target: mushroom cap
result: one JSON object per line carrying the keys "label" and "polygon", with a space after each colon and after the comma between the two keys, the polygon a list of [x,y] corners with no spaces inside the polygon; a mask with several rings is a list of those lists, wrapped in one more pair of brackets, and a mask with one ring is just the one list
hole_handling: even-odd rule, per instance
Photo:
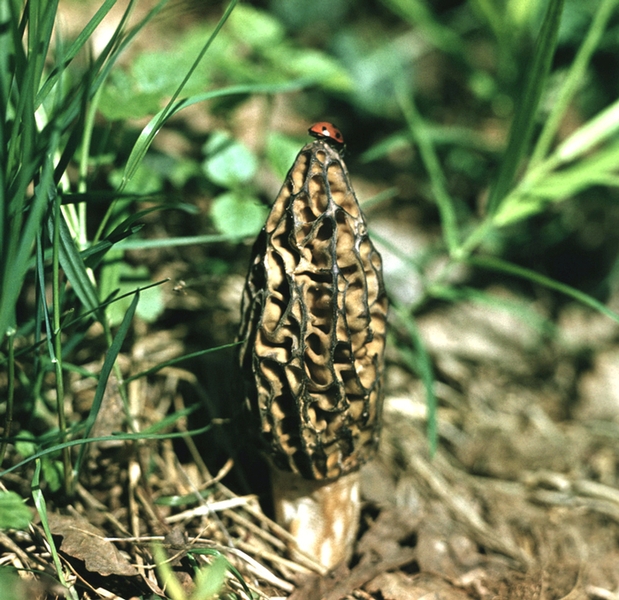
{"label": "mushroom cap", "polygon": [[378,444],[382,405],[382,380],[388,304],[383,283],[381,258],[368,236],[367,226],[341,156],[325,140],[319,139],[302,148],[289,172],[255,245],[244,291],[242,310],[240,361],[248,407],[266,454],[277,467],[297,473],[307,479],[334,479],[355,470],[374,455]]}

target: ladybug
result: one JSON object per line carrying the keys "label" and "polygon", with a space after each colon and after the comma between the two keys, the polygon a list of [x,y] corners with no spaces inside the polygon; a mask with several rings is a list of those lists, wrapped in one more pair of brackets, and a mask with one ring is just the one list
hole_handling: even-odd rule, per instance
{"label": "ladybug", "polygon": [[343,147],[344,145],[344,139],[340,130],[330,122],[317,122],[308,129],[308,134],[318,139],[323,139],[336,145]]}

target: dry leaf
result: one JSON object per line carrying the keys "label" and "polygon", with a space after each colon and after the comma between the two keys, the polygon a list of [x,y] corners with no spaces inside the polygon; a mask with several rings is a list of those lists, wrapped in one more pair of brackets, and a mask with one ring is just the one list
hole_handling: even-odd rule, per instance
{"label": "dry leaf", "polygon": [[53,534],[64,537],[59,549],[72,557],[85,561],[86,570],[105,576],[113,575],[130,576],[137,576],[138,572],[121,554],[115,546],[104,538],[104,534],[97,528],[84,519],[77,516],[65,516],[51,513],[48,517],[50,528]]}

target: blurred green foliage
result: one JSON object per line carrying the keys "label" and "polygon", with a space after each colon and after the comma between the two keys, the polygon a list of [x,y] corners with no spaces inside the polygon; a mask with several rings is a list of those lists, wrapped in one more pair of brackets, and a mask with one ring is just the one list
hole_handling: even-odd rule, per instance
{"label": "blurred green foliage", "polygon": [[23,499],[17,494],[11,491],[0,491],[0,530],[9,529],[26,529],[29,525],[32,519],[32,512],[26,505]]}
{"label": "blurred green foliage", "polygon": [[[182,91],[187,96],[197,94],[215,84],[254,83],[266,83],[281,82],[300,77],[318,82],[327,89],[341,91],[349,90],[351,86],[350,78],[345,69],[326,53],[301,47],[293,42],[278,19],[266,12],[247,5],[238,5],[232,14],[225,29],[221,31],[209,51],[207,59],[193,73]],[[137,55],[127,69],[116,69],[111,74],[100,99],[99,109],[106,118],[112,120],[132,119],[154,114],[160,108],[162,99],[173,94],[180,82],[180,77],[189,70],[204,41],[213,31],[212,25],[200,24],[169,39],[166,50],[149,50]]]}
{"label": "blurred green foliage", "polygon": [[29,593],[22,581],[16,569],[8,566],[2,565],[0,568],[0,588],[3,592],[4,600],[27,600]]}

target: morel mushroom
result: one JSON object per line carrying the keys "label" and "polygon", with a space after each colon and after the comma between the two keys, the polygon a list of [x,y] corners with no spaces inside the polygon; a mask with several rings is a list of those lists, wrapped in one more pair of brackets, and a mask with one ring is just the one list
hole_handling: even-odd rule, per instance
{"label": "morel mushroom", "polygon": [[271,466],[276,519],[294,535],[299,549],[317,558],[328,569],[350,557],[356,533],[360,509],[358,468],[375,455],[378,445],[382,404],[382,379],[388,303],[383,284],[381,258],[368,236],[367,227],[340,154],[324,139],[320,138],[302,148],[288,174],[255,245],[243,296],[240,359],[248,408]]}

